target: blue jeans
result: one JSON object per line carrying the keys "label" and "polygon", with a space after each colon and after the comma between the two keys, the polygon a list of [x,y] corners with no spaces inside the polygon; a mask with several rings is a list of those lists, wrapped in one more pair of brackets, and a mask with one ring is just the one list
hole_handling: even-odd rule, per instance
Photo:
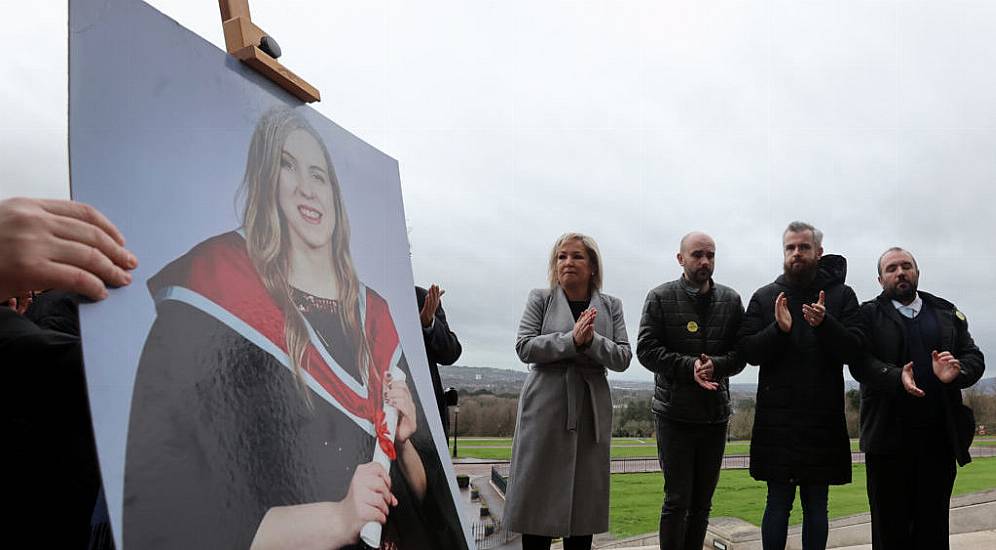
{"label": "blue jeans", "polygon": [[[777,482],[768,482],[767,500],[761,527],[762,535],[762,546],[764,550],[784,550],[786,543],[789,517],[795,498],[796,484]],[[828,485],[801,485],[799,490],[803,511],[802,545],[804,550],[825,550],[828,534],[828,516],[827,512],[828,494]]]}

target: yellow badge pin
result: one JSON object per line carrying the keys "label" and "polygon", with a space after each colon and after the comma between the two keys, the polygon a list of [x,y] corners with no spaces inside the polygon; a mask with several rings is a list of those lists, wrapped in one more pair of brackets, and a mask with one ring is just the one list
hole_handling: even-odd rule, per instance
{"label": "yellow badge pin", "polygon": [[961,311],[956,309],[955,312],[956,317],[962,321],[967,321],[966,317]]}
{"label": "yellow badge pin", "polygon": [[697,332],[699,328],[698,324],[694,321],[689,321],[687,324],[687,330],[692,333],[693,333]]}

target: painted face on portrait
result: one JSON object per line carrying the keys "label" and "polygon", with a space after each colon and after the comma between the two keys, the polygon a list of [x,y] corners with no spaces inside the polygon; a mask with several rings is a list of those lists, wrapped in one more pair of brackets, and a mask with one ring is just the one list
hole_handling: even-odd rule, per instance
{"label": "painted face on portrait", "polygon": [[813,275],[817,268],[819,260],[823,253],[822,247],[817,245],[812,231],[808,229],[800,232],[786,232],[783,237],[784,269],[786,276],[796,279],[805,279]]}
{"label": "painted face on portrait", "polygon": [[692,283],[703,285],[711,279],[715,266],[715,243],[709,236],[702,234],[690,235],[685,239],[677,256],[678,263],[682,266],[685,278]]}
{"label": "painted face on portrait", "polygon": [[915,298],[918,285],[919,272],[913,256],[909,252],[903,251],[889,251],[880,260],[881,273],[878,280],[887,296],[902,303],[908,303]]}
{"label": "painted face on portrait", "polygon": [[334,191],[325,157],[320,144],[311,134],[304,130],[296,130],[290,133],[282,148],[278,181],[278,203],[280,212],[286,222],[292,249],[301,251],[326,247],[330,245],[335,224]]}
{"label": "painted face on portrait", "polygon": [[562,287],[587,287],[590,283],[592,276],[592,269],[590,257],[586,248],[581,241],[576,239],[565,242],[559,249],[557,253],[557,262],[556,266],[558,281]]}

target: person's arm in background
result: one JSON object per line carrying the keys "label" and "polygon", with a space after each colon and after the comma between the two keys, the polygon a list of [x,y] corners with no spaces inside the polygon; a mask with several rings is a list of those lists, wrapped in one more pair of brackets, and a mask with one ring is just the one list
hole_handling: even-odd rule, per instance
{"label": "person's arm in background", "polygon": [[423,337],[429,362],[445,365],[451,365],[458,359],[462,352],[462,348],[455,334],[450,329],[441,302],[441,298],[445,292],[434,283],[424,294],[420,291],[418,296],[420,303],[420,319],[423,331]]}

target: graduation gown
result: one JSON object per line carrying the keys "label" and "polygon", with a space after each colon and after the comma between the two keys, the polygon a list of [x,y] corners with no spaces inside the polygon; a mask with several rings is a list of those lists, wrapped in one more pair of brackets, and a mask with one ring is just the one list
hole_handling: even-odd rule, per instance
{"label": "graduation gown", "polygon": [[[373,357],[366,386],[333,358],[320,335],[309,325],[310,340],[299,380],[288,360],[283,336],[284,314],[269,297],[246,252],[243,237],[233,232],[208,239],[148,281],[158,314],[145,345],[135,385],[127,445],[124,499],[124,543],[131,548],[248,548],[268,508],[344,499],[356,467],[371,460],[376,445],[393,454],[382,412],[382,380],[390,369],[408,370],[386,301],[370,289],[361,288],[361,316]],[[465,548],[446,482],[413,387],[409,384],[418,408],[418,431],[410,438],[423,460],[430,488],[421,502],[414,496],[395,462],[391,466],[392,490],[400,504],[391,511],[382,540],[382,548]]]}

